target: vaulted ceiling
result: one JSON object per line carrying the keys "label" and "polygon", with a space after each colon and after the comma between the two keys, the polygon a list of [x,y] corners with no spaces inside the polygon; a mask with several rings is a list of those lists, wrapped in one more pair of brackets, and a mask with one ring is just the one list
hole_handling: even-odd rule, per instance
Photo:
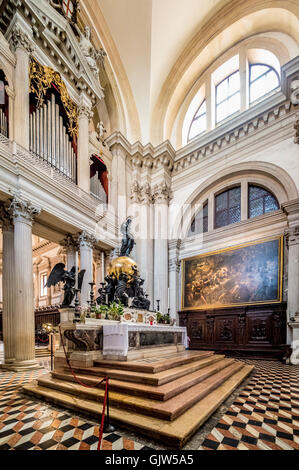
{"label": "vaulted ceiling", "polygon": [[[84,18],[91,26],[95,35],[99,34],[110,58],[120,96],[120,102],[127,102],[122,112],[132,129],[127,129],[127,137],[132,141],[139,139],[145,144],[151,142],[155,145],[169,136],[170,130],[167,131],[164,117],[172,109],[176,113],[181,97],[176,97],[176,93],[181,93],[183,89],[193,85],[195,75],[201,73],[199,56],[201,52],[208,49],[209,44],[214,44],[213,50],[209,51],[211,62],[227,49],[242,39],[243,30],[245,37],[263,32],[280,31],[284,18],[280,15],[284,7],[289,16],[286,20],[290,30],[298,28],[299,5],[297,0],[81,0],[81,10]],[[174,96],[177,102],[171,103]],[[235,25],[235,30],[229,29]]]}

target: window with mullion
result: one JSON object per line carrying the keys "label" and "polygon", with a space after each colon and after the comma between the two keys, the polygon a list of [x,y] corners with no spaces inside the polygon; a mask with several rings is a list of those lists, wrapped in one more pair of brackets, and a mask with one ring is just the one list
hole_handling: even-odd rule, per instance
{"label": "window with mullion", "polygon": [[238,187],[232,188],[221,193],[215,197],[215,228],[218,228],[238,222],[240,222],[241,218],[241,189],[239,185]]}
{"label": "window with mullion", "polygon": [[198,135],[206,131],[206,100],[204,100],[199,107],[197,111],[194,116],[190,126],[187,139],[188,141],[192,139]]}
{"label": "window with mullion", "polygon": [[279,204],[275,196],[265,189],[261,187],[254,185],[248,185],[248,217],[253,218],[279,209]]}
{"label": "window with mullion", "polygon": [[266,97],[270,93],[280,87],[280,79],[278,74],[275,69],[267,65],[263,64],[250,64],[249,81],[250,104],[251,104],[263,97]]}
{"label": "window with mullion", "polygon": [[204,233],[208,231],[208,201],[206,201],[201,208],[194,217],[191,224],[189,231],[188,236],[189,237],[199,234]]}
{"label": "window with mullion", "polygon": [[237,112],[240,110],[240,74],[238,70],[226,78],[216,86],[216,123],[218,123]]}

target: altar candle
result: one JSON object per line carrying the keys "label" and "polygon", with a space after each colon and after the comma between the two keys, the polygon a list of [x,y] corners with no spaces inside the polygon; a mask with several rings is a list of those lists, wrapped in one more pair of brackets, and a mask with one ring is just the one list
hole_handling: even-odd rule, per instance
{"label": "altar candle", "polygon": [[168,286],[168,310],[170,307],[170,289]]}
{"label": "altar candle", "polygon": [[78,289],[78,251],[76,251],[75,258],[75,289]]}

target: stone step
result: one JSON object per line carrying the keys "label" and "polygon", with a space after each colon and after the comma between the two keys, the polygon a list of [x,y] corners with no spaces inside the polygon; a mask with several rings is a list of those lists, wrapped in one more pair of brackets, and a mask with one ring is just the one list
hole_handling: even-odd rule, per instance
{"label": "stone step", "polygon": [[[165,384],[171,381],[200,369],[219,360],[218,356],[210,355],[202,359],[173,368],[156,373],[149,373],[115,369],[95,367],[89,368],[74,368],[75,372],[81,374],[95,376],[99,378],[105,376],[123,381],[138,383],[156,386]],[[66,367],[63,371],[70,371]]]}
{"label": "stone step", "polygon": [[[173,447],[179,448],[183,446],[187,441],[196,431],[229,396],[251,372],[254,366],[244,365],[244,366],[206,396],[173,421],[167,421],[151,416],[141,415],[130,410],[117,408],[110,405],[110,418],[111,422],[123,428],[132,430],[138,433],[160,441]],[[99,420],[102,412],[102,406],[91,400],[75,397],[74,395],[40,386],[34,381],[23,386],[23,390],[27,393],[34,396],[78,412],[90,416]]]}
{"label": "stone step", "polygon": [[213,355],[214,351],[183,351],[185,352],[180,352],[170,355],[160,356],[147,359],[141,359],[133,361],[123,361],[103,360],[95,361],[93,366],[103,368],[124,369],[130,371],[151,373],[153,374],[159,372],[198,360]]}
{"label": "stone step", "polygon": [[[239,362],[228,360],[224,360],[221,368],[216,371],[205,379],[166,401],[158,401],[142,397],[138,397],[112,391],[111,390],[109,395],[111,405],[117,407],[152,416],[158,418],[169,420],[173,420],[220,385],[232,375],[242,368],[243,364]],[[50,376],[38,378],[38,384],[44,387],[51,388],[72,394],[76,396],[100,402],[104,400],[104,389],[91,389],[77,384],[55,379]]]}
{"label": "stone step", "polygon": [[[213,355],[208,362],[206,359],[206,366],[194,372],[176,379],[163,385],[157,386],[148,385],[140,383],[135,383],[127,382],[115,379],[110,379],[110,390],[135,396],[139,396],[156,400],[165,401],[173,397],[192,386],[198,383],[214,373],[224,368],[224,355]],[[53,378],[71,382],[77,382],[70,372],[59,372],[53,371],[52,376]],[[89,385],[96,385],[100,379],[84,374],[77,374],[77,376],[80,380]],[[231,359],[226,361],[227,365],[231,364],[235,360]],[[103,389],[105,385],[104,383],[98,387]]]}

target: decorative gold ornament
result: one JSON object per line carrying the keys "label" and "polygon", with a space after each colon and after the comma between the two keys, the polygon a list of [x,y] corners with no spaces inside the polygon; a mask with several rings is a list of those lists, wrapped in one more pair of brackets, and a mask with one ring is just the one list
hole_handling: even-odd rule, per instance
{"label": "decorative gold ornament", "polygon": [[124,273],[130,276],[134,274],[134,270],[133,266],[138,270],[136,262],[131,258],[129,257],[124,256],[112,259],[108,268],[108,274],[111,275],[115,275],[117,279],[118,279],[121,273]]}
{"label": "decorative gold ornament", "polygon": [[39,108],[43,105],[46,93],[53,83],[56,87],[60,95],[61,100],[68,118],[68,130],[72,138],[73,137],[78,135],[78,110],[77,106],[70,98],[66,86],[61,77],[60,73],[47,66],[41,65],[35,58],[31,57],[30,62],[30,69],[29,73],[30,83],[30,91],[36,95],[37,107]]}

